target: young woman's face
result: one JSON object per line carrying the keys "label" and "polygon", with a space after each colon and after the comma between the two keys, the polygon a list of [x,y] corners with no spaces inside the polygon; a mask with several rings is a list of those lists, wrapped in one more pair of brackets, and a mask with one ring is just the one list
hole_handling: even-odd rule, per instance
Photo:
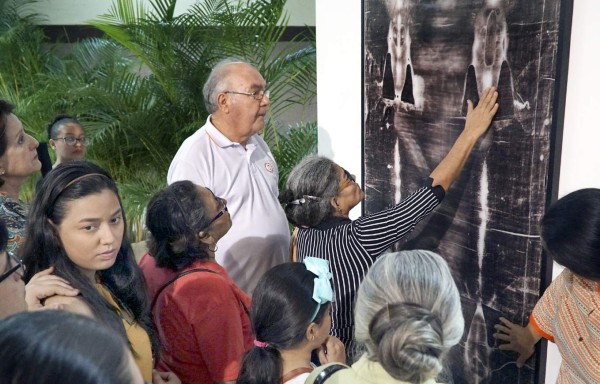
{"label": "young woman's face", "polygon": [[58,234],[65,252],[71,261],[75,264],[89,277],[93,279],[97,271],[108,269],[114,264],[124,236],[124,225],[121,206],[115,193],[107,188],[98,193],[93,194],[68,202],[64,219],[58,227]]}
{"label": "young woman's face", "polygon": [[[86,152],[87,144],[85,141],[85,133],[80,125],[76,123],[70,122],[62,125],[57,129],[55,138],[49,140],[50,145],[56,152],[58,162],[65,162],[75,160],[80,160],[84,158]],[[67,143],[73,140],[77,140],[72,144]]]}

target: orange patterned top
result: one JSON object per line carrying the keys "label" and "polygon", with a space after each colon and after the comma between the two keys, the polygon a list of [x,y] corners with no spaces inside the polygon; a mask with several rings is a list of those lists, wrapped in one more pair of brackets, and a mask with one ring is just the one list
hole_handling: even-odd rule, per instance
{"label": "orange patterned top", "polygon": [[566,269],[552,282],[536,305],[530,317],[530,324],[535,331],[543,337],[556,343],[563,359],[556,384],[577,383],[600,383],[600,283],[583,278]]}

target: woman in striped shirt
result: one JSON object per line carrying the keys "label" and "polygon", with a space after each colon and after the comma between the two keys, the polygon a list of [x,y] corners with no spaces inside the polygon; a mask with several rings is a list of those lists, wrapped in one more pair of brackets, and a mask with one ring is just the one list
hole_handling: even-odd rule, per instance
{"label": "woman in striped shirt", "polygon": [[327,158],[316,156],[307,157],[291,171],[285,189],[279,196],[289,222],[298,228],[292,241],[293,253],[297,252],[298,261],[310,256],[329,260],[332,269],[335,298],[332,308],[332,334],[344,342],[350,363],[358,352],[353,339],[353,305],[358,287],[372,264],[387,249],[406,235],[441,202],[445,193],[459,173],[480,136],[486,132],[498,108],[496,91],[493,87],[484,91],[476,108],[468,101],[468,111],[464,129],[446,156],[430,175],[428,182],[397,205],[383,211],[365,216],[353,221],[349,220],[349,213],[364,197],[364,193],[350,173]]}

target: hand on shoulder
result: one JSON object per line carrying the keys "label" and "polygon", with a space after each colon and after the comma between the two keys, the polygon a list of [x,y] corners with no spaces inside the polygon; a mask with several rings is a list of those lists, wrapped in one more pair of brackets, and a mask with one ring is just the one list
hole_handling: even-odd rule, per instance
{"label": "hand on shoulder", "polygon": [[52,274],[54,269],[51,267],[34,275],[26,286],[26,300],[29,310],[44,309],[44,305],[42,302],[53,296],[57,295],[69,297],[73,297],[78,295],[79,291],[71,286],[69,282],[58,276]]}
{"label": "hand on shoulder", "polygon": [[93,318],[94,316],[91,310],[87,304],[81,299],[77,297],[65,296],[59,295],[55,295],[46,299],[44,305],[44,309],[57,309],[79,314]]}

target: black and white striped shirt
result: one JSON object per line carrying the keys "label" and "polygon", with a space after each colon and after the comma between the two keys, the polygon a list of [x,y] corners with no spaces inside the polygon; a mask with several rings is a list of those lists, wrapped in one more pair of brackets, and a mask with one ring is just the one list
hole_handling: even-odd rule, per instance
{"label": "black and white striped shirt", "polygon": [[300,261],[310,256],[329,260],[333,277],[334,301],[331,309],[332,323],[331,334],[337,337],[345,344],[347,352],[351,352],[355,347],[353,340],[354,317],[353,310],[356,293],[369,268],[382,253],[407,234],[440,203],[444,195],[443,188],[427,186],[421,188],[395,206],[379,212],[361,217],[354,221],[342,219],[312,228],[300,228],[297,238],[297,252]]}

